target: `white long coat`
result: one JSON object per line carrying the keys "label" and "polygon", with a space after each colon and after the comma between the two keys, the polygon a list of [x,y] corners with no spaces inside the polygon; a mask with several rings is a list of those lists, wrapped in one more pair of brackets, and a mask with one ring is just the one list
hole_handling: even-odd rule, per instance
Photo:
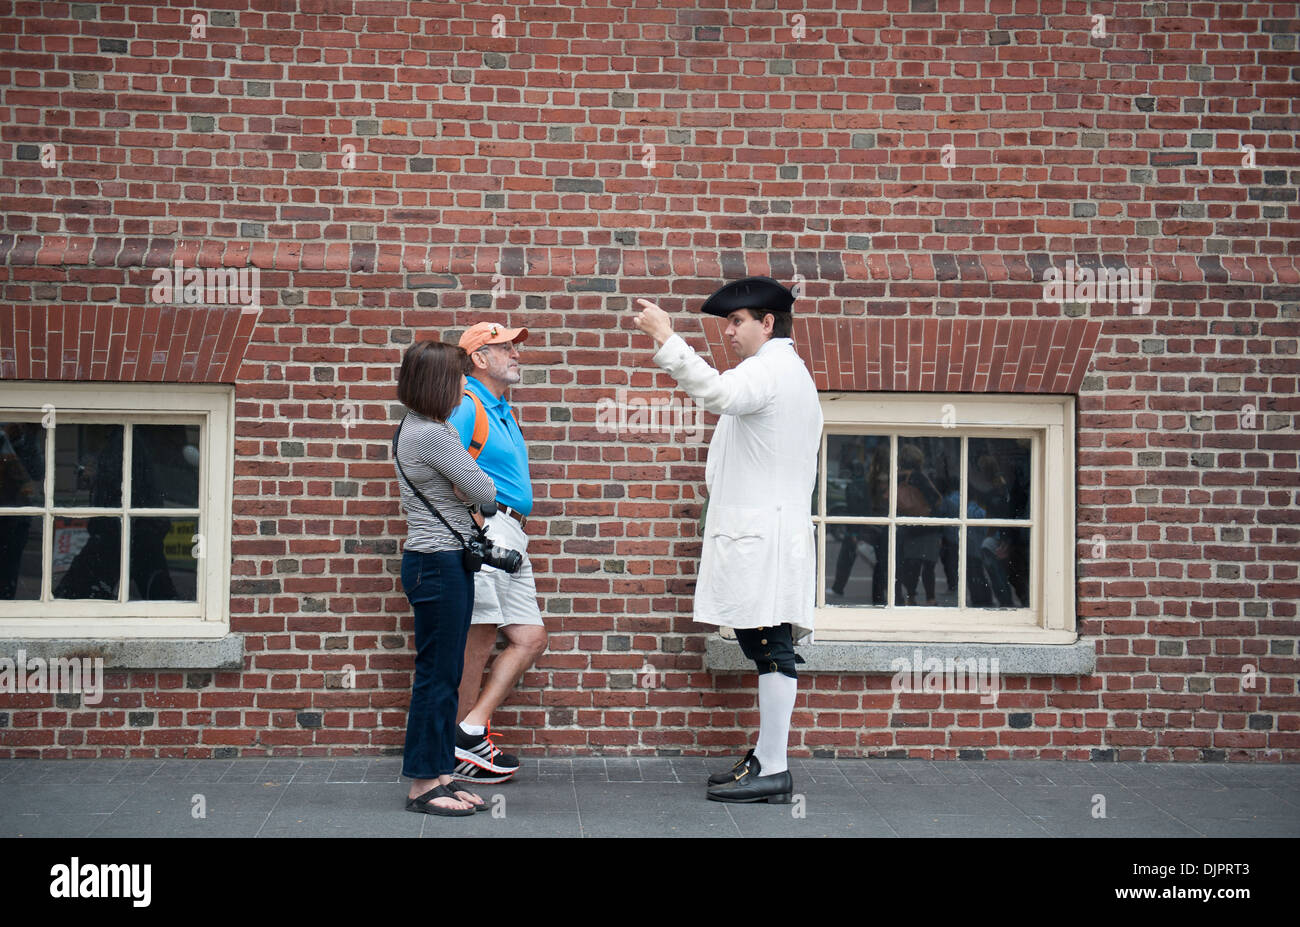
{"label": "white long coat", "polygon": [[788,338],[774,338],[764,343],[757,353],[721,375],[675,334],[656,353],[653,360],[676,379],[683,390],[705,409],[722,415],[709,446],[706,473],[708,501],[693,617],[696,622],[739,628],[765,627],[791,622],[797,639],[813,630],[816,572],[815,548],[811,509],[823,418],[813,379]]}

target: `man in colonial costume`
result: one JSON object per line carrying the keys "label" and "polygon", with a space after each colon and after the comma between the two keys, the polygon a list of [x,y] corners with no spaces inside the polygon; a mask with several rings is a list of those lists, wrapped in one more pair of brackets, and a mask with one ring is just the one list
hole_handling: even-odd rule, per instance
{"label": "man in colonial costume", "polygon": [[791,341],[793,293],[770,277],[750,277],[724,285],[706,301],[701,311],[727,319],[725,334],[742,363],[721,375],[673,333],[670,316],[649,300],[640,300],[635,325],[653,338],[659,348],[653,358],[699,405],[721,416],[709,446],[705,480],[708,494],[701,559],[694,600],[693,621],[733,628],[743,651],[757,665],[760,727],[757,745],[729,771],[711,776],[708,799],[729,802],[789,802],[794,791],[786,751],[797,686],[795,641],[813,630],[816,561],[811,509],[823,418],[814,382]]}

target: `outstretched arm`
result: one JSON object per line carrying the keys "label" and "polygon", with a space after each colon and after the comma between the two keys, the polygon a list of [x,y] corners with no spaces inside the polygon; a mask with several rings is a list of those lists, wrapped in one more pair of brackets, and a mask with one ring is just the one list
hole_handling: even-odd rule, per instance
{"label": "outstretched arm", "polygon": [[758,363],[744,364],[720,374],[690,348],[681,337],[673,333],[670,316],[651,301],[640,299],[641,310],[635,318],[636,327],[651,336],[659,347],[654,357],[656,363],[675,378],[684,391],[707,410],[721,414],[743,415],[758,411],[773,399],[775,384]]}

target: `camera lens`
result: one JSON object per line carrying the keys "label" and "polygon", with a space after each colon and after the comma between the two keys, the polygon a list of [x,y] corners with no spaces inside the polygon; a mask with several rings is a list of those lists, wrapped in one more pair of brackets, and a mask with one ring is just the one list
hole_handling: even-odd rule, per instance
{"label": "camera lens", "polygon": [[484,560],[488,565],[512,574],[518,571],[522,565],[522,554],[518,551],[492,546],[486,550]]}

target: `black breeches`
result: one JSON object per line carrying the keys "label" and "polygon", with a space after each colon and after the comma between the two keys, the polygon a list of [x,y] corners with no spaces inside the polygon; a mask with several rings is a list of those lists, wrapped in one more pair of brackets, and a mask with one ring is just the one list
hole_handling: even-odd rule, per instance
{"label": "black breeches", "polygon": [[784,623],[778,626],[736,629],[737,639],[745,656],[755,661],[758,673],[779,672],[791,678],[798,678],[795,664],[805,662],[794,651],[792,624]]}

